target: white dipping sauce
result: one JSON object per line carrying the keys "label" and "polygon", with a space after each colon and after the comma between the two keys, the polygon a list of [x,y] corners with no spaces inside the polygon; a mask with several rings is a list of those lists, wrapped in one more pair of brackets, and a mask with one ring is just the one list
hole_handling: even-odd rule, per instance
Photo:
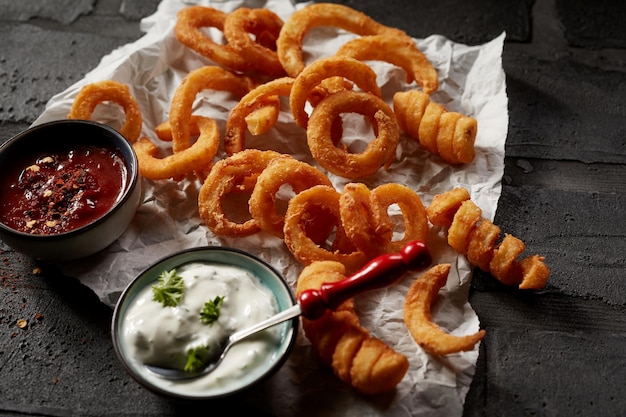
{"label": "white dipping sauce", "polygon": [[[177,307],[167,307],[153,300],[152,286],[148,286],[140,292],[129,307],[124,318],[122,330],[125,348],[136,361],[137,371],[157,385],[172,391],[177,391],[189,395],[195,392],[205,394],[213,389],[218,391],[234,381],[252,380],[266,368],[259,365],[273,362],[272,356],[280,342],[280,326],[276,326],[235,344],[218,367],[211,374],[185,381],[169,381],[152,375],[142,364],[149,364],[182,369],[185,364],[188,349],[207,345],[212,353],[218,343],[236,331],[249,327],[277,313],[278,309],[276,299],[270,290],[248,271],[237,267],[219,264],[194,262],[176,268],[177,274],[183,277],[185,288],[183,299]],[[210,325],[201,323],[200,313],[206,302],[214,300],[217,295],[224,298],[217,321]]]}

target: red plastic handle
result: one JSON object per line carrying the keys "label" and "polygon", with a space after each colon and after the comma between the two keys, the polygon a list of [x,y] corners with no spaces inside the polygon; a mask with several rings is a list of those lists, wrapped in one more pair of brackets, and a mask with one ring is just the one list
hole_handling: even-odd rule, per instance
{"label": "red plastic handle", "polygon": [[386,254],[375,258],[354,274],[341,281],[330,283],[324,283],[319,290],[304,290],[297,299],[301,307],[303,316],[308,319],[313,320],[321,317],[327,309],[334,310],[344,301],[362,292],[385,287],[397,281],[405,272],[424,268],[430,264],[432,260],[429,252],[424,243],[420,241],[413,241],[404,246],[400,253]]}

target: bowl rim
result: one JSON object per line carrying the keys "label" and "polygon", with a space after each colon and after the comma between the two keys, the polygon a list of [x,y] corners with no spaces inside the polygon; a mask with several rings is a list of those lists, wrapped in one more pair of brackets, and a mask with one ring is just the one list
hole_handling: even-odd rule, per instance
{"label": "bowl rim", "polygon": [[131,143],[117,130],[103,123],[91,120],[71,119],[60,119],[32,126],[25,130],[16,134],[0,145],[0,153],[5,149],[25,136],[29,135],[38,130],[42,130],[54,126],[68,124],[85,125],[109,131],[116,140],[113,144],[120,148],[126,148],[122,156],[128,168],[129,174],[129,180],[122,195],[110,209],[98,218],[87,224],[80,227],[65,232],[50,234],[30,234],[11,228],[0,220],[0,229],[6,233],[27,241],[47,241],[52,242],[69,238],[83,233],[98,226],[109,218],[114,213],[120,210],[132,196],[133,192],[140,182],[138,159]]}
{"label": "bowl rim", "polygon": [[[226,390],[221,393],[205,395],[188,395],[171,391],[153,384],[147,380],[128,363],[127,358],[123,351],[120,333],[123,318],[122,309],[131,293],[144,277],[157,269],[162,265],[188,255],[201,257],[205,254],[220,252],[226,252],[240,256],[267,269],[276,279],[285,290],[290,302],[290,306],[295,305],[297,301],[291,286],[284,277],[270,263],[251,253],[235,247],[208,245],[184,249],[165,256],[153,262],[136,275],[126,286],[119,297],[114,307],[110,329],[112,343],[117,360],[125,371],[138,383],[145,388],[159,395],[180,400],[199,401],[229,397],[240,393],[266,380],[278,371],[286,361],[294,347],[299,333],[299,316],[287,321],[291,326],[286,333],[291,332],[279,344],[281,354],[274,363],[257,378],[247,384],[231,390]],[[197,258],[192,260],[185,260],[176,264],[181,265],[202,260]],[[242,267],[248,270],[245,266],[234,264],[228,264]],[[208,259],[209,263],[217,261]],[[145,284],[138,289],[143,289]]]}

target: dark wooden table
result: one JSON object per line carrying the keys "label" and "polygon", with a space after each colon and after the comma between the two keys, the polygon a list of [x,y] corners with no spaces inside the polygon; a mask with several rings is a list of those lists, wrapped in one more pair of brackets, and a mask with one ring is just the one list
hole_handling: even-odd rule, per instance
{"label": "dark wooden table", "polygon": [[[503,58],[509,101],[509,125],[503,186],[495,221],[503,229],[523,239],[532,251],[545,255],[553,272],[546,289],[538,292],[522,292],[503,287],[481,272],[475,272],[469,299],[488,333],[481,346],[476,373],[466,400],[465,416],[626,416],[626,260],[626,24],[626,3],[616,0],[590,1],[576,0],[473,1],[443,0],[429,3],[419,0],[341,2],[366,12],[383,23],[398,27],[419,38],[438,33],[458,42],[476,44],[487,42],[506,30],[507,36]],[[13,251],[0,243],[0,416],[52,416],[193,415],[194,406],[170,402],[150,394],[126,376],[114,358],[109,336],[111,310],[74,279],[62,276],[53,266],[40,264]],[[112,49],[141,37],[138,20],[155,12],[158,0],[108,0],[26,1],[0,0],[0,141],[28,127],[43,110],[48,99],[80,79]],[[222,404],[242,412],[249,411],[244,404],[233,401]],[[17,320],[28,319],[28,328],[19,329]]]}

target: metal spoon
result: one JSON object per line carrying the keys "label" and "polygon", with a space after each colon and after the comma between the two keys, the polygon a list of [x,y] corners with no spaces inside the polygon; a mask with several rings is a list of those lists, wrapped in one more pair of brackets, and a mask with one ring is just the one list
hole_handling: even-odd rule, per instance
{"label": "metal spoon", "polygon": [[145,364],[146,369],[159,377],[172,380],[183,380],[195,378],[208,374],[217,368],[233,345],[246,338],[270,327],[301,315],[306,318],[312,320],[319,319],[328,309],[333,310],[346,300],[362,292],[385,287],[395,282],[408,270],[416,270],[424,268],[431,263],[431,257],[424,243],[417,241],[413,241],[404,246],[400,253],[382,255],[375,258],[354,274],[339,282],[327,283],[322,284],[319,290],[307,290],[302,292],[298,298],[297,304],[255,325],[231,334],[227,339],[220,343],[221,353],[210,362],[202,370],[195,372],[189,372],[177,369]]}

